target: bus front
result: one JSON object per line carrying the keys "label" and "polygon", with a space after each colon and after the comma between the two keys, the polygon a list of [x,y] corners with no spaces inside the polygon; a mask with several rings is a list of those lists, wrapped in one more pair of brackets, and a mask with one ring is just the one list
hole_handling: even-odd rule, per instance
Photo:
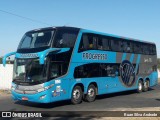
{"label": "bus front", "polygon": [[[58,27],[54,28],[48,28],[30,31],[25,34],[22,39],[20,43],[16,52],[10,53],[3,57],[3,63],[5,66],[6,59],[8,56],[16,54],[15,55],[15,57],[13,73],[13,78],[11,90],[12,92],[12,98],[15,100],[24,100],[32,102],[43,103],[49,103],[55,101],[66,99],[69,97],[66,93],[67,89],[68,91],[67,81],[63,81],[63,85],[59,85],[63,79],[67,79],[67,73],[73,48],[78,34],[79,30],[78,28],[64,27]],[[61,97],[55,97],[57,96],[63,96]]]}

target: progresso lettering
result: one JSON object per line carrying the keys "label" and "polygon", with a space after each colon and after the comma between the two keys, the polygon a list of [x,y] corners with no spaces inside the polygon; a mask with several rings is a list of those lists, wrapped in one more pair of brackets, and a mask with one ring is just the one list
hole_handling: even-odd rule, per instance
{"label": "progresso lettering", "polygon": [[83,53],[82,56],[83,59],[86,60],[106,60],[107,58],[107,54],[95,53]]}
{"label": "progresso lettering", "polygon": [[20,57],[23,58],[34,58],[38,57],[38,54],[34,53],[29,53],[25,54],[20,54]]}

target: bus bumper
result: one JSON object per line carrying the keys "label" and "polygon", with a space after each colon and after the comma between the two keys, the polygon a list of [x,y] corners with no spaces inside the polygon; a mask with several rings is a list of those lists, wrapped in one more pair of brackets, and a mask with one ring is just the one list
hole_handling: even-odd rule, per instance
{"label": "bus bumper", "polygon": [[12,94],[12,99],[16,101],[26,101],[40,103],[50,103],[51,101],[51,99],[50,99],[52,95],[52,94],[47,93],[50,91],[46,91],[34,94],[21,94],[16,92],[12,90],[11,92]]}

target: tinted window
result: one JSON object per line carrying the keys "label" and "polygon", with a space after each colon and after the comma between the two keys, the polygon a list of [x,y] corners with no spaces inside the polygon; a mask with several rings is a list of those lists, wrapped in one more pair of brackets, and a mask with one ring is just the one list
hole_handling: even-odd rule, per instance
{"label": "tinted window", "polygon": [[50,61],[50,67],[49,65],[50,69],[49,76],[50,74],[49,78],[51,79],[59,77],[65,74],[66,74],[68,66],[68,63],[62,62],[60,62]]}
{"label": "tinted window", "polygon": [[126,40],[122,42],[122,46],[123,52],[130,52],[128,53],[133,52],[133,46],[132,42]]}
{"label": "tinted window", "polygon": [[151,55],[156,54],[156,49],[155,45],[145,43],[136,41],[128,40],[130,39],[117,38],[109,36],[97,35],[99,34],[97,34],[86,33],[82,35],[79,49],[79,53],[80,51],[89,50],[105,50],[119,52],[133,53],[138,54],[142,54]]}
{"label": "tinted window", "polygon": [[26,33],[24,37],[23,37],[19,47],[20,49],[23,48],[37,48],[47,46],[49,46],[51,41],[52,36],[54,32],[55,31],[39,31],[37,32],[32,32]]}
{"label": "tinted window", "polygon": [[108,38],[104,36],[99,36],[98,39],[97,46],[99,50],[109,50],[110,49],[109,44],[109,38]]}
{"label": "tinted window", "polygon": [[110,77],[108,76],[114,76],[117,71],[119,77],[120,73],[119,75],[119,68],[120,64],[111,64],[101,63],[100,67],[101,71],[101,76],[104,77],[108,77],[106,76]]}
{"label": "tinted window", "polygon": [[139,42],[134,42],[133,47],[134,45],[134,53],[138,54],[143,53],[144,49],[143,51],[143,47],[141,43]]}
{"label": "tinted window", "polygon": [[153,55],[156,55],[156,46],[155,45],[151,46],[154,48],[152,48],[153,50]]}
{"label": "tinted window", "polygon": [[91,64],[87,64],[76,67],[74,73],[74,77],[77,78],[85,78],[100,77],[104,77],[115,76],[116,71],[117,72],[119,76],[119,68],[120,64],[114,64],[98,63],[89,63]]}
{"label": "tinted window", "polygon": [[79,51],[90,50],[96,50],[97,49],[97,45],[98,37],[96,35],[92,34],[83,34],[81,38],[80,47],[79,46]]}
{"label": "tinted window", "polygon": [[32,40],[32,38],[28,36],[26,36],[25,39],[21,45],[21,48],[29,48]]}
{"label": "tinted window", "polygon": [[150,56],[151,55],[156,55],[156,49],[155,45],[151,44],[148,44],[148,48]]}
{"label": "tinted window", "polygon": [[123,51],[122,44],[122,42],[118,39],[112,38],[111,43],[111,50],[114,51],[120,52]]}
{"label": "tinted window", "polygon": [[74,77],[77,78],[87,78],[96,77],[100,77],[101,75],[100,76],[99,64],[97,63],[90,63],[92,64],[87,64],[76,67],[74,73]]}
{"label": "tinted window", "polygon": [[58,29],[56,32],[55,38],[54,39],[53,46],[59,48],[68,48],[66,47],[70,48],[73,48],[78,34],[78,31],[67,29]]}

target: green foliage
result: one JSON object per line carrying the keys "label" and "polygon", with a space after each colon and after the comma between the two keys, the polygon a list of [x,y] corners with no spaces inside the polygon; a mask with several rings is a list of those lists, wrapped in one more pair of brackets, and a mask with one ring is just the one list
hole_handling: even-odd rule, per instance
{"label": "green foliage", "polygon": [[[6,63],[9,64],[13,64],[15,62],[12,60],[7,60]],[[0,64],[2,64],[2,57],[0,57]]]}
{"label": "green foliage", "polygon": [[2,64],[2,57],[0,57],[0,64]]}

